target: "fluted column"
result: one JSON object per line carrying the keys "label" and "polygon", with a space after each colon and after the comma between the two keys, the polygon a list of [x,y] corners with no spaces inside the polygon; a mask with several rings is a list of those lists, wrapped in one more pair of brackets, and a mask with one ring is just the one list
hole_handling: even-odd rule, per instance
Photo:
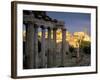
{"label": "fluted column", "polygon": [[32,23],[28,23],[26,26],[26,40],[25,44],[26,44],[25,48],[26,56],[25,60],[26,62],[26,68],[30,69],[34,68],[35,63],[34,62],[35,53],[34,52],[34,34],[33,30],[34,32],[34,27]]}
{"label": "fluted column", "polygon": [[42,34],[41,43],[41,63],[40,63],[42,68],[44,68],[46,66],[45,61],[45,30],[44,26],[41,26],[42,30]]}
{"label": "fluted column", "polygon": [[56,45],[57,47],[56,42],[56,34],[57,28],[54,28],[53,31],[53,66],[56,67]]}
{"label": "fluted column", "polygon": [[35,66],[33,67],[38,68],[39,66],[39,61],[38,57],[39,59],[38,52],[38,27],[35,23],[34,26],[34,41],[33,39],[34,43],[34,52],[35,56],[34,54]]}
{"label": "fluted column", "polygon": [[65,57],[66,49],[65,45],[66,47],[66,29],[62,29],[62,47],[61,60],[61,66],[64,67],[65,63],[64,64],[65,61]]}
{"label": "fluted column", "polygon": [[47,67],[52,67],[52,59],[51,46],[51,30],[52,29],[48,28],[48,46],[47,59]]}

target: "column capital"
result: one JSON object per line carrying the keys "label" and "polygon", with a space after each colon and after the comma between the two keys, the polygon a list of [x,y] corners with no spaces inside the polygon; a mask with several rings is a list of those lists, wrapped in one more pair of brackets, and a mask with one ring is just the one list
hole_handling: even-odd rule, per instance
{"label": "column capital", "polygon": [[53,30],[57,30],[57,28],[53,28]]}
{"label": "column capital", "polygon": [[27,25],[28,24],[33,24],[33,22],[31,21],[23,21],[23,23]]}
{"label": "column capital", "polygon": [[34,25],[34,28],[38,28],[40,27],[36,24],[32,24]]}
{"label": "column capital", "polygon": [[41,25],[40,28],[45,29],[46,29],[44,25]]}
{"label": "column capital", "polygon": [[47,29],[51,30],[53,28],[48,27]]}
{"label": "column capital", "polygon": [[60,28],[64,31],[66,31],[68,29],[64,28]]}

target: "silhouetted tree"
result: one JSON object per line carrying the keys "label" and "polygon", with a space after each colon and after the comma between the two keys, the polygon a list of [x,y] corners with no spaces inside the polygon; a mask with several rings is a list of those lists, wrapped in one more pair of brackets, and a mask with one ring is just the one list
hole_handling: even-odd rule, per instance
{"label": "silhouetted tree", "polygon": [[75,48],[73,46],[69,46],[69,50],[71,53],[74,52]]}
{"label": "silhouetted tree", "polygon": [[89,54],[91,53],[91,42],[87,41],[82,41],[80,47],[81,49],[84,53]]}

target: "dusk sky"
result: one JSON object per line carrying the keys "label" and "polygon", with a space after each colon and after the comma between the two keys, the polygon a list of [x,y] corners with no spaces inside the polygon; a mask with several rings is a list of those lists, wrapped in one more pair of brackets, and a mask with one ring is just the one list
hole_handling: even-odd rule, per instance
{"label": "dusk sky", "polygon": [[47,12],[47,15],[51,17],[52,18],[64,21],[65,22],[65,26],[68,30],[68,31],[72,33],[75,32],[83,31],[88,32],[86,33],[90,35],[90,31],[91,27],[90,22],[91,24],[91,15],[87,13],[77,13],[63,12]]}

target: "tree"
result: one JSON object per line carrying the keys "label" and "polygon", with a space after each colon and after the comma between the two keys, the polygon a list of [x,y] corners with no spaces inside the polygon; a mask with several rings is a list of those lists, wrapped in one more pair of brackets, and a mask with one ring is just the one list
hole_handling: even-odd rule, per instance
{"label": "tree", "polygon": [[87,41],[82,41],[80,45],[80,48],[84,53],[89,54],[91,53],[91,42]]}
{"label": "tree", "polygon": [[75,48],[73,46],[69,46],[69,50],[71,53],[74,52]]}

